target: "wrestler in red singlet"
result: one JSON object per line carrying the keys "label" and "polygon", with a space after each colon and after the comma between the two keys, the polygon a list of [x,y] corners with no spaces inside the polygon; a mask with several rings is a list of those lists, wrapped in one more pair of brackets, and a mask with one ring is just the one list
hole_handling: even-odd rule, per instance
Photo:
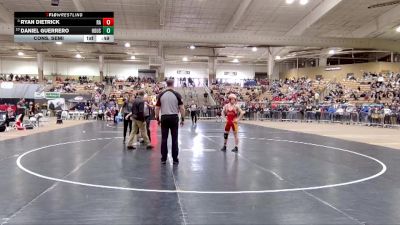
{"label": "wrestler in red singlet", "polygon": [[235,147],[231,150],[234,152],[238,152],[238,145],[239,141],[238,136],[238,121],[240,121],[244,114],[244,111],[237,105],[236,104],[236,95],[232,94],[230,94],[228,98],[229,98],[229,103],[225,105],[222,111],[224,117],[226,117],[226,121],[224,137],[224,145],[221,151],[226,151],[226,147],[229,134],[230,130],[232,129],[235,139]]}
{"label": "wrestler in red singlet", "polygon": [[237,132],[238,128],[237,121],[234,121],[237,119],[238,115],[236,107],[229,107],[229,106],[224,109],[225,111],[224,113],[226,117],[225,133],[226,132],[230,133],[228,132],[232,129],[233,132]]}

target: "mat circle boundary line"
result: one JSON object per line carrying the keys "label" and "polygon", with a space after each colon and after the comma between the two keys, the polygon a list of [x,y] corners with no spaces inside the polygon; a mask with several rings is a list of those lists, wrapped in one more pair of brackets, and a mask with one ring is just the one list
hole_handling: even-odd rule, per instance
{"label": "mat circle boundary line", "polygon": [[351,181],[340,183],[317,186],[298,188],[276,189],[267,190],[241,191],[208,191],[174,190],[152,189],[134,188],[114,186],[94,184],[69,180],[42,175],[24,167],[21,161],[25,156],[35,152],[53,147],[65,145],[85,142],[117,139],[121,137],[112,137],[110,138],[98,138],[66,142],[49,145],[30,150],[22,154],[17,158],[16,163],[19,168],[25,172],[34,176],[44,179],[64,183],[89,187],[107,189],[130,191],[164,193],[176,193],[199,194],[248,194],[273,193],[290,192],[301,191],[316,190],[350,185],[359,183],[374,179],[382,175],[387,171],[387,167],[384,163],[377,159],[367,155],[349,150],[336,147],[297,141],[278,139],[256,138],[245,138],[252,140],[260,140],[293,143],[326,148],[349,153],[363,157],[377,162],[382,168],[379,172],[371,176]]}

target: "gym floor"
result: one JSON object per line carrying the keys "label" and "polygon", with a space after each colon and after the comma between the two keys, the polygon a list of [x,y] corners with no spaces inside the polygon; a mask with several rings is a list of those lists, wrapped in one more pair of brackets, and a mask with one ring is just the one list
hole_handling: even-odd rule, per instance
{"label": "gym floor", "polygon": [[[393,149],[314,135],[241,124],[239,154],[219,151],[223,141],[223,124],[214,121],[200,122],[194,128],[189,121],[180,130],[180,166],[174,166],[170,158],[166,166],[160,164],[160,130],[154,122],[152,126],[152,142],[155,146],[154,150],[145,150],[142,146],[133,151],[126,150],[122,141],[122,127],[109,126],[103,122],[95,122],[0,142],[0,224],[71,225],[91,224],[95,225],[108,224],[318,224],[400,224],[400,152]],[[233,135],[230,135],[228,150],[233,147]]]}

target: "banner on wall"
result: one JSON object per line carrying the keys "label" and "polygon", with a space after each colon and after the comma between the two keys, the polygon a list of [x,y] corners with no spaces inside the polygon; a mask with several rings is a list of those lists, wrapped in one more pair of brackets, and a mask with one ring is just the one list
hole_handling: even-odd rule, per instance
{"label": "banner on wall", "polygon": [[45,92],[45,98],[48,99],[55,99],[60,98],[60,93],[58,92]]}
{"label": "banner on wall", "polygon": [[78,96],[73,99],[76,101],[82,101],[85,99],[81,96]]}
{"label": "banner on wall", "polygon": [[82,102],[87,101],[91,99],[91,95],[89,94],[76,94],[62,93],[60,96],[60,98],[62,98],[66,100],[68,102]]}
{"label": "banner on wall", "polygon": [[45,92],[34,92],[34,99],[44,99],[45,97]]}
{"label": "banner on wall", "polygon": [[236,72],[224,72],[224,75],[227,76],[236,76],[239,74]]}
{"label": "banner on wall", "polygon": [[329,67],[325,68],[325,71],[337,71],[343,69],[340,67]]}
{"label": "banner on wall", "polygon": [[177,74],[182,75],[190,75],[190,71],[184,70],[177,70]]}
{"label": "banner on wall", "polygon": [[0,87],[3,89],[12,89],[14,85],[13,86],[13,82],[1,82]]}

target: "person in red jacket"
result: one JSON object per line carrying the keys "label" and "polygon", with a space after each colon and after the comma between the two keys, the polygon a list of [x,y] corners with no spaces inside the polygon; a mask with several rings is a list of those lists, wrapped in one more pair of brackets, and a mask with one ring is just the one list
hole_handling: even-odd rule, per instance
{"label": "person in red jacket", "polygon": [[229,102],[223,107],[222,114],[226,119],[225,131],[224,136],[224,145],[221,151],[226,151],[227,147],[226,147],[230,130],[232,130],[234,134],[235,142],[235,146],[232,150],[232,152],[238,152],[238,146],[239,142],[238,133],[238,121],[240,121],[244,115],[246,113],[236,104],[237,98],[235,94],[231,94],[228,96]]}

